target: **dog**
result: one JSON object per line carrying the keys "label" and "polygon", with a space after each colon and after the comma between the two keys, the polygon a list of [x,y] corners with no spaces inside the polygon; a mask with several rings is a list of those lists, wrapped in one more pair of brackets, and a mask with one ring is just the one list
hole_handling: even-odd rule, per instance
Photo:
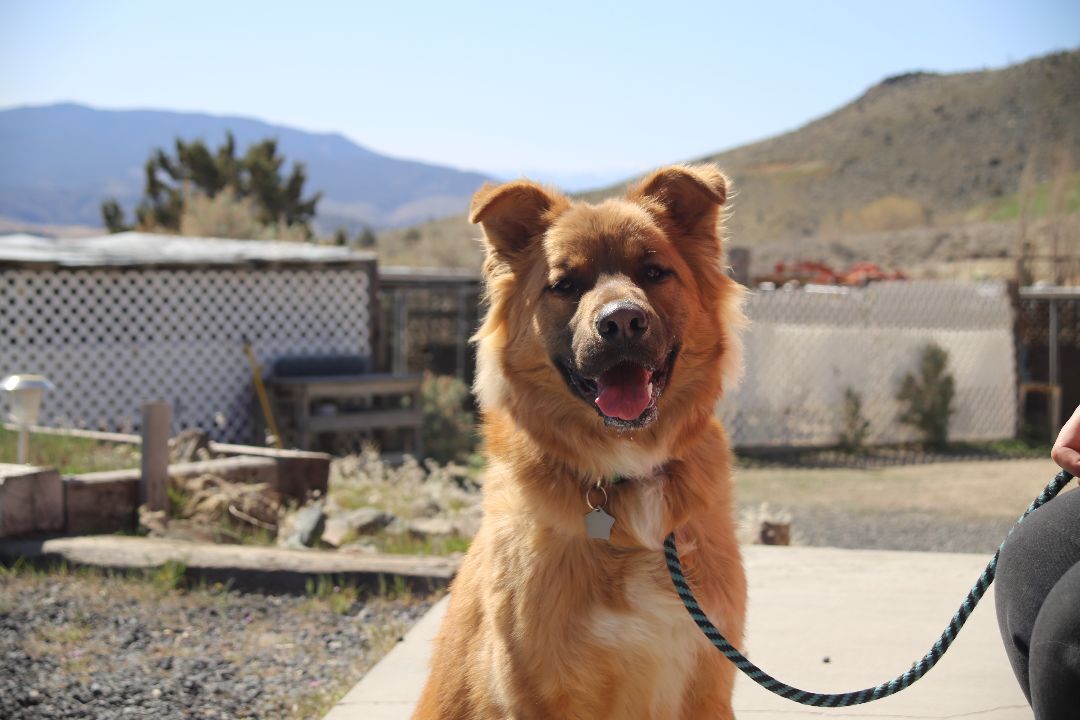
{"label": "dog", "polygon": [[489,308],[475,339],[478,355],[476,389],[487,456],[483,522],[452,585],[447,615],[437,638],[430,675],[413,717],[417,720],[594,720],[730,718],[734,668],[706,639],[681,604],[666,569],[662,548],[665,537],[674,531],[685,573],[700,604],[719,630],[736,645],[741,644],[747,589],[736,537],[731,485],[732,453],[713,408],[740,366],[741,289],[722,269],[722,208],[729,194],[727,178],[712,165],[666,167],[652,173],[621,197],[590,205],[525,179],[479,189],[472,201],[469,220],[483,227],[486,249],[484,272]]}

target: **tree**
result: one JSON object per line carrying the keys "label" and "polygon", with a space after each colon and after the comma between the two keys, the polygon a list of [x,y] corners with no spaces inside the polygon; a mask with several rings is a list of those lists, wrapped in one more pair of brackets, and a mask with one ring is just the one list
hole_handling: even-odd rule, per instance
{"label": "tree", "polygon": [[948,352],[933,342],[924,347],[920,360],[918,375],[909,372],[902,381],[897,398],[905,407],[899,418],[900,422],[911,426],[919,431],[927,445],[936,448],[942,448],[946,445],[950,418],[954,411],[952,403],[955,393],[955,380],[948,370]]}
{"label": "tree", "polygon": [[125,223],[123,210],[115,200],[108,200],[102,203],[102,213],[104,223],[110,233],[117,233],[132,230],[133,228]]}
{"label": "tree", "polygon": [[[253,202],[256,222],[269,228],[300,229],[308,239],[312,236],[311,225],[321,193],[303,198],[306,171],[302,163],[294,163],[288,177],[281,175],[285,160],[278,152],[276,139],[266,139],[250,146],[242,157],[237,157],[235,137],[227,132],[225,142],[213,152],[202,140],[186,141],[175,139],[174,156],[161,149],[153,150],[144,167],[145,181],[143,197],[136,208],[136,224],[140,229],[151,231],[181,232],[185,211],[193,199],[199,197],[213,201],[221,196],[239,203]],[[123,212],[114,199],[102,203],[103,220],[111,233],[128,229]]]}
{"label": "tree", "polygon": [[376,246],[377,239],[373,230],[369,227],[365,226],[358,236],[357,243],[361,248],[370,249]]}

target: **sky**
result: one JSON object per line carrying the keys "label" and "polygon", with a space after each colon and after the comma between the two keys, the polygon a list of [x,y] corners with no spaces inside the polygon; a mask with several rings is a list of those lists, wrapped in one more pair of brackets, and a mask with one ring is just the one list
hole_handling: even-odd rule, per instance
{"label": "sky", "polygon": [[313,131],[335,131],[374,151],[507,177],[524,174],[578,189],[620,179],[662,164],[691,159],[791,130],[846,103],[886,77],[910,71],[954,72],[1000,67],[1051,52],[1080,46],[1080,0],[910,0],[906,3],[755,0],[751,2],[476,2],[306,2],[67,0],[0,0],[0,108],[70,101],[108,109],[150,108],[245,116]]}

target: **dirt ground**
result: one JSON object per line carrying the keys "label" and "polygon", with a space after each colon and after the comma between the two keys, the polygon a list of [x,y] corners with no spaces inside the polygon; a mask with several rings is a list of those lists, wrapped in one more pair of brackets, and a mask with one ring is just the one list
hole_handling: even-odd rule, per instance
{"label": "dirt ground", "polygon": [[[863,470],[833,469],[747,469],[736,472],[736,500],[738,504],[741,536],[745,542],[756,542],[762,521],[787,525],[791,544],[841,548],[990,554],[997,549],[1022,513],[1058,471],[1049,460],[1030,460],[954,462]],[[1063,492],[1074,491],[1075,482]]]}
{"label": "dirt ground", "polygon": [[1016,519],[1059,470],[1049,458],[1045,460],[978,461],[905,466],[863,470],[841,469],[748,469],[736,471],[736,498],[741,506],[766,502],[772,505],[826,506],[858,511],[904,511],[939,512],[973,518],[988,517]]}

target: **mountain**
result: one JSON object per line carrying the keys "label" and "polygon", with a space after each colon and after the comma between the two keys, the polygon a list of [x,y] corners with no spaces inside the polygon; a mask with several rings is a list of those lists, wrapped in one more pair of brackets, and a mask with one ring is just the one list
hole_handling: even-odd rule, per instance
{"label": "mountain", "polygon": [[1016,193],[1026,164],[1030,162],[1036,180],[1048,180],[1061,153],[1080,163],[1080,50],[1052,55],[1000,70],[953,74],[911,73],[886,79],[848,105],[793,132],[701,159],[719,164],[733,178],[737,195],[729,229],[742,245],[802,237],[892,230],[964,219],[991,203]]}
{"label": "mountain", "polygon": [[405,225],[461,211],[473,191],[487,178],[483,175],[419,162],[396,159],[375,153],[335,133],[312,133],[247,118],[146,110],[119,111],[95,109],[73,103],[0,110],[0,215],[12,220],[59,225],[101,225],[100,204],[105,197],[116,197],[129,211],[143,193],[143,166],[154,148],[172,149],[175,138],[202,139],[211,147],[219,146],[228,130],[235,135],[240,153],[253,142],[274,136],[287,163],[302,162],[307,168],[309,193],[321,189],[325,194],[319,205],[318,226],[328,232],[340,225],[386,227]]}
{"label": "mountain", "polygon": [[[847,105],[792,132],[689,162],[716,162],[730,176],[735,191],[727,224],[733,244],[746,246],[777,245],[774,255],[799,256],[801,247],[839,245],[856,236],[861,257],[886,233],[923,228],[948,228],[971,222],[1008,220],[1017,217],[1017,192],[1026,166],[1043,201],[1059,162],[1071,163],[1068,210],[1080,209],[1080,98],[1080,50],[1049,55],[1003,69],[951,74],[909,73],[884,80]],[[426,257],[460,257],[463,264],[479,266],[478,229],[469,227],[461,215],[381,234],[379,247],[415,255],[418,263]],[[625,191],[625,183],[582,194],[581,198],[596,201]],[[947,242],[936,244],[951,251],[956,247]]]}

